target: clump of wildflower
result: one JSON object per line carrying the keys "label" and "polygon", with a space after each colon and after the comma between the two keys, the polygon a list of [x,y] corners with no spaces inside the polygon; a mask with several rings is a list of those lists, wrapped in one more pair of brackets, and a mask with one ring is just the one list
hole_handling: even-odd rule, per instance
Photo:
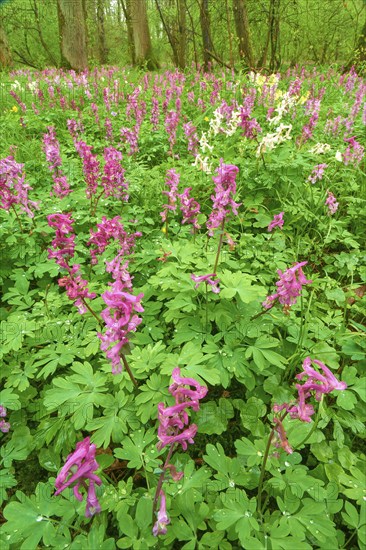
{"label": "clump of wildflower", "polygon": [[24,164],[17,163],[12,156],[9,156],[0,160],[0,208],[8,211],[12,208],[14,209],[15,205],[19,205],[21,210],[25,212],[30,218],[34,218],[34,213],[32,209],[39,209],[39,203],[35,201],[30,201],[27,194],[33,189],[25,181]]}
{"label": "clump of wildflower", "polygon": [[279,145],[284,142],[292,139],[291,134],[292,128],[292,124],[286,125],[281,123],[276,129],[275,133],[269,133],[264,136],[259,144],[256,153],[257,158],[264,152],[268,150],[272,150]]}
{"label": "clump of wildflower", "polygon": [[1,417],[0,424],[0,431],[4,433],[8,433],[10,429],[10,423],[5,421],[4,419],[7,415],[7,410],[4,406],[0,405],[0,419]]}
{"label": "clump of wildflower", "polygon": [[[220,281],[220,279],[218,279],[216,274],[210,274],[199,276],[197,276],[193,274],[191,274],[191,279],[196,283],[195,285],[195,289],[197,289],[202,282],[204,282],[209,285],[211,286],[212,293],[213,292],[217,294],[221,291],[218,285]],[[216,278],[216,280],[213,279]]]}
{"label": "clump of wildflower", "polygon": [[262,305],[267,309],[272,308],[276,300],[277,300],[283,305],[285,310],[296,303],[297,297],[299,297],[303,286],[312,283],[312,280],[307,280],[301,268],[308,263],[304,262],[298,263],[284,272],[278,269],[279,280],[276,284],[277,288],[277,292],[275,294],[268,296]]}
{"label": "clump of wildflower", "polygon": [[271,232],[276,227],[280,227],[278,228],[282,229],[284,222],[283,218],[284,212],[280,212],[279,214],[275,215],[273,219],[269,225],[268,226],[268,231]]}
{"label": "clump of wildflower", "polygon": [[86,508],[85,517],[90,517],[100,512],[101,508],[95,493],[95,484],[99,485],[103,484],[101,480],[94,472],[100,467],[95,459],[96,445],[90,443],[90,438],[86,437],[83,441],[77,443],[75,451],[69,454],[65,463],[55,481],[55,485],[56,489],[55,496],[59,495],[63,491],[68,487],[72,485],[75,498],[81,502],[84,498],[79,489],[83,488],[87,491]]}
{"label": "clump of wildflower", "polygon": [[308,178],[308,182],[309,180],[312,184],[316,184],[315,183],[323,178],[324,170],[329,166],[325,163],[321,163],[323,164],[318,164],[313,170],[311,175]]}
{"label": "clump of wildflower", "polygon": [[193,125],[194,124],[190,121],[184,124],[183,123],[183,127],[184,133],[188,140],[188,151],[192,153],[194,157],[195,156],[197,155],[198,147],[198,142],[199,144],[197,133],[197,128]]}
{"label": "clump of wildflower", "polygon": [[235,215],[237,215],[237,208],[241,205],[233,200],[233,198],[236,193],[236,177],[239,170],[237,166],[223,163],[223,159],[220,159],[220,165],[217,169],[217,176],[212,178],[216,185],[215,188],[215,195],[211,196],[213,203],[213,209],[207,222],[208,234],[213,237],[214,233],[214,230],[224,224],[228,216],[231,212]]}
{"label": "clump of wildflower", "polygon": [[[199,401],[205,397],[208,391],[206,387],[199,384],[195,379],[181,377],[179,368],[177,366],[172,373],[173,383],[169,387],[169,391],[175,400],[175,405],[166,408],[163,403],[158,403],[158,417],[159,421],[158,436],[159,440],[158,447],[159,450],[166,446],[176,443],[180,444],[183,450],[187,450],[187,444],[194,444],[193,439],[197,431],[197,427],[194,423],[189,426],[189,419],[187,409],[191,408],[195,411],[199,411]],[[189,389],[185,387],[189,385]]]}
{"label": "clump of wildflower", "polygon": [[102,177],[102,184],[106,197],[111,196],[128,202],[128,185],[125,179],[125,169],[121,166],[122,157],[122,153],[113,147],[106,147],[104,150],[104,161],[105,159],[104,174]]}
{"label": "clump of wildflower", "polygon": [[[313,396],[317,402],[321,401],[322,396],[330,393],[335,390],[345,390],[347,386],[346,382],[339,381],[325,364],[318,360],[306,357],[302,364],[303,372],[296,375],[297,380],[303,381],[305,378],[304,384],[296,384],[296,388],[298,392],[298,396],[297,400],[294,404],[284,403],[280,405],[276,404],[272,407],[275,414],[285,410],[285,414],[280,418],[274,417],[275,428],[274,430],[276,435],[274,445],[277,447],[281,446],[288,454],[293,452],[288,443],[285,431],[282,422],[287,413],[293,419],[297,419],[303,422],[311,422],[311,418],[315,413],[314,406],[306,401]],[[316,365],[321,372],[313,368],[312,364]]]}
{"label": "clump of wildflower", "polygon": [[111,273],[114,280],[109,289],[102,294],[102,298],[107,306],[100,314],[105,323],[107,328],[104,334],[97,333],[101,343],[101,349],[106,352],[106,357],[111,361],[113,374],[118,374],[122,372],[124,360],[123,349],[129,342],[129,333],[134,332],[142,321],[135,313],[144,311],[140,301],[144,296],[143,292],[135,296],[126,291],[126,289],[131,290],[132,286],[131,278],[128,272],[128,261],[122,265],[122,254],[118,254],[112,261],[107,264],[107,271]]}
{"label": "clump of wildflower", "polygon": [[61,214],[57,213],[47,216],[48,224],[56,230],[55,238],[52,242],[52,249],[48,249],[48,259],[53,258],[59,266],[67,271],[67,275],[61,277],[58,281],[59,286],[66,288],[67,295],[74,303],[80,314],[84,314],[88,309],[84,298],[93,299],[97,296],[89,291],[87,287],[88,282],[82,278],[79,272],[80,268],[80,264],[70,265],[70,259],[74,257],[75,251],[75,236],[73,228],[74,221],[71,217],[71,214]]}
{"label": "clump of wildflower", "polygon": [[348,145],[342,156],[343,156],[343,161],[345,165],[352,164],[356,167],[360,164],[363,158],[364,154],[364,147],[360,143],[356,141],[355,136],[348,138],[344,141],[348,143]]}
{"label": "clump of wildflower", "polygon": [[86,181],[87,186],[86,193],[87,198],[92,198],[96,194],[98,185],[98,181],[100,176],[100,164],[97,156],[92,154],[92,147],[87,145],[84,141],[80,140],[81,141],[75,142],[75,146],[80,157],[81,157],[83,164],[83,171]]}
{"label": "clump of wildflower", "polygon": [[197,217],[200,213],[200,206],[198,202],[193,199],[195,198],[190,197],[189,194],[192,188],[184,188],[183,193],[178,195],[180,202],[180,207],[183,217],[182,224],[188,223],[193,225],[194,229],[200,229],[201,226],[198,223]]}
{"label": "clump of wildflower", "polygon": [[212,167],[210,163],[209,165],[209,159],[208,157],[202,158],[201,155],[197,154],[195,158],[195,161],[191,164],[196,167],[200,170],[208,174],[212,174]]}
{"label": "clump of wildflower", "polygon": [[43,147],[48,165],[49,171],[51,172],[54,183],[53,192],[56,195],[61,198],[66,196],[72,192],[61,167],[62,163],[60,152],[60,145],[56,137],[55,131],[54,127],[50,126],[47,128],[48,132],[43,135]]}
{"label": "clump of wildflower", "polygon": [[331,215],[335,214],[338,208],[339,204],[337,201],[335,196],[328,190],[327,191],[327,197],[325,203],[328,207],[328,214]]}
{"label": "clump of wildflower", "polygon": [[103,253],[111,240],[118,241],[120,254],[125,255],[129,255],[133,252],[136,238],[141,236],[141,232],[136,232],[132,234],[128,234],[124,229],[120,216],[116,216],[110,220],[103,216],[101,223],[97,224],[97,228],[96,231],[90,230],[91,237],[88,242],[88,246],[93,245],[97,248],[91,249],[92,263],[95,266],[98,262],[97,256]]}
{"label": "clump of wildflower", "polygon": [[177,194],[180,177],[180,174],[175,171],[175,169],[171,169],[167,171],[166,185],[171,189],[168,191],[163,191],[163,194],[167,195],[168,199],[168,204],[163,204],[163,210],[160,214],[164,223],[167,219],[168,211],[176,211]]}

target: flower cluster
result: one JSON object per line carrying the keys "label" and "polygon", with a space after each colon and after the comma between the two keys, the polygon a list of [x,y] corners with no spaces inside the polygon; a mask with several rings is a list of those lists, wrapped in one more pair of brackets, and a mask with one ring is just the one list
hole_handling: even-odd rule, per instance
{"label": "flower cluster", "polygon": [[336,198],[328,189],[327,192],[327,197],[325,203],[328,207],[328,214],[331,215],[335,214],[336,210],[337,211],[339,204],[336,200]]}
{"label": "flower cluster", "polygon": [[308,181],[309,181],[313,184],[317,183],[315,182],[322,179],[323,178],[324,170],[329,166],[325,163],[321,163],[323,164],[319,164],[313,169],[312,174],[308,177]]}
{"label": "flower cluster", "polygon": [[92,299],[96,297],[96,293],[90,293],[87,287],[88,282],[82,278],[79,272],[80,268],[80,264],[70,265],[69,260],[74,257],[75,251],[75,235],[73,229],[74,220],[71,218],[71,214],[61,214],[58,213],[47,216],[48,224],[56,230],[55,238],[52,242],[53,249],[48,249],[48,259],[53,258],[60,267],[69,273],[58,280],[59,286],[65,287],[68,297],[73,300],[75,305],[78,309],[80,314],[84,314],[87,310],[85,298]]}
{"label": "flower cluster", "polygon": [[292,139],[291,134],[292,128],[292,124],[286,125],[281,123],[276,129],[275,133],[267,133],[262,139],[258,147],[256,153],[257,158],[264,152],[268,150],[272,150],[279,145],[284,142]]}
{"label": "flower cluster", "polygon": [[39,206],[38,202],[28,200],[28,192],[33,189],[26,182],[25,184],[24,164],[17,163],[12,156],[9,156],[0,160],[0,208],[8,211],[16,205],[20,206],[21,210],[25,212],[31,218],[35,217],[32,208],[38,210]]}
{"label": "flower cluster", "polygon": [[[330,393],[335,390],[345,390],[347,386],[346,382],[339,381],[325,364],[318,360],[306,357],[302,364],[303,372],[296,375],[297,380],[303,381],[305,378],[304,384],[296,384],[296,388],[298,392],[298,398],[295,404],[282,403],[281,405],[275,404],[273,410],[276,414],[284,410],[287,412],[292,419],[298,419],[303,422],[311,422],[311,417],[315,413],[313,405],[306,401],[313,396],[317,402],[321,401],[322,396]],[[292,453],[292,450],[288,443],[286,435],[282,423],[282,419],[275,416],[274,420],[275,424],[276,437],[275,446],[281,446],[288,453]],[[321,372],[314,369],[311,364],[317,365]]]}
{"label": "flower cluster", "polygon": [[102,184],[106,197],[112,196],[116,198],[128,201],[128,186],[124,176],[125,170],[121,165],[122,153],[113,147],[106,147],[104,150],[104,161],[105,159],[104,174],[102,177]]}
{"label": "flower cluster", "polygon": [[[87,492],[86,507],[85,517],[90,517],[97,513],[100,513],[101,509],[100,505],[96,496],[95,488],[95,484],[101,485],[102,481],[94,472],[98,469],[99,465],[95,459],[96,445],[90,443],[90,438],[86,437],[83,441],[77,443],[75,451],[69,454],[65,463],[55,481],[55,485],[56,489],[55,496],[59,495],[63,491],[69,486],[73,486],[74,497],[81,502],[83,500],[83,496],[80,491],[82,486]],[[89,485],[87,485],[86,481],[89,481]]]}
{"label": "flower cluster", "polygon": [[182,224],[188,223],[193,225],[194,229],[200,229],[201,226],[198,223],[197,217],[200,213],[200,206],[198,202],[194,198],[189,196],[192,187],[184,189],[183,193],[178,195],[180,202],[180,207],[183,217]]}
{"label": "flower cluster", "polygon": [[80,157],[81,157],[83,164],[83,171],[86,181],[87,186],[86,193],[87,198],[90,198],[97,193],[98,182],[100,174],[100,164],[97,156],[92,154],[92,147],[87,145],[84,141],[80,140],[81,141],[75,142],[75,146]]}
{"label": "flower cluster", "polygon": [[140,302],[144,295],[143,292],[135,296],[126,291],[126,289],[131,290],[132,286],[131,278],[128,272],[128,261],[121,265],[122,259],[122,255],[120,254],[107,264],[107,271],[111,273],[114,280],[110,287],[110,289],[103,293],[102,297],[107,307],[101,312],[101,316],[105,323],[107,328],[106,332],[103,334],[98,333],[101,343],[101,349],[106,352],[107,358],[111,361],[113,374],[119,374],[123,369],[123,347],[129,343],[129,332],[135,332],[142,319],[136,315],[136,312],[143,312],[144,310]]}
{"label": "flower cluster", "polygon": [[277,288],[277,292],[275,294],[268,296],[262,305],[267,309],[270,309],[274,304],[277,299],[283,305],[287,308],[296,303],[296,298],[301,295],[302,286],[312,283],[312,280],[307,280],[301,268],[308,263],[305,261],[297,264],[283,272],[279,269],[277,272],[280,278],[276,284]]}
{"label": "flower cluster", "polygon": [[[191,444],[195,443],[193,439],[197,431],[197,427],[194,423],[189,426],[189,419],[187,409],[191,407],[195,411],[199,411],[199,401],[205,397],[208,391],[206,387],[200,385],[194,378],[184,378],[180,376],[180,370],[178,367],[173,370],[172,375],[173,383],[169,387],[169,391],[175,400],[175,405],[169,407],[165,407],[163,402],[158,404],[158,417],[159,421],[158,434],[159,441],[158,446],[159,450],[165,447],[176,443],[181,445],[183,450],[187,450],[187,443]],[[193,387],[194,389],[187,389],[185,386]]]}
{"label": "flower cluster", "polygon": [[159,494],[160,500],[160,505],[159,510],[157,514],[157,520],[153,527],[153,536],[164,535],[167,533],[167,526],[171,522],[167,514],[166,507],[166,497],[164,491],[161,489]]}
{"label": "flower cluster", "polygon": [[212,237],[214,234],[214,229],[220,227],[225,221],[230,212],[237,216],[237,208],[241,205],[233,200],[233,198],[236,192],[236,177],[239,170],[237,166],[223,163],[223,159],[220,160],[220,165],[217,169],[218,176],[212,178],[215,183],[215,195],[211,196],[213,203],[213,209],[207,222],[208,234]]}
{"label": "flower cluster", "polygon": [[268,231],[271,232],[276,227],[280,227],[278,228],[282,229],[284,222],[283,218],[284,212],[280,212],[279,214],[275,215],[273,219],[269,225],[268,226]]}
{"label": "flower cluster", "polygon": [[363,158],[365,149],[360,143],[356,141],[355,136],[348,138],[344,140],[349,144],[343,154],[343,161],[345,165],[352,164],[357,167],[361,162]]}
{"label": "flower cluster", "polygon": [[88,246],[93,245],[97,248],[91,249],[90,253],[92,257],[91,263],[94,265],[98,263],[97,256],[102,254],[111,240],[118,241],[119,251],[121,255],[130,255],[133,251],[135,244],[135,239],[143,234],[136,232],[132,234],[128,234],[124,229],[120,216],[116,216],[110,220],[103,216],[101,223],[97,224],[97,231],[90,230],[91,237],[88,242]]}
{"label": "flower cluster", "polygon": [[[204,282],[209,285],[211,286],[212,293],[213,292],[217,294],[221,291],[218,285],[220,281],[221,280],[217,278],[216,274],[210,274],[199,276],[197,276],[193,274],[191,274],[191,279],[196,283],[195,288],[196,290],[202,282]],[[216,280],[213,279],[216,278]]]}
{"label": "flower cluster", "polygon": [[10,423],[5,421],[4,419],[7,415],[7,410],[4,406],[0,405],[0,419],[1,417],[0,424],[0,431],[4,433],[5,433],[9,432],[10,428]]}
{"label": "flower cluster", "polygon": [[43,142],[44,150],[49,169],[52,174],[54,185],[53,190],[54,194],[61,198],[72,192],[67,181],[66,177],[63,172],[61,166],[62,166],[62,162],[60,154],[60,145],[56,137],[54,127],[50,126],[48,129],[48,133],[45,133],[43,137]]}
{"label": "flower cluster", "polygon": [[163,194],[167,195],[168,199],[168,204],[163,204],[163,210],[160,214],[164,223],[167,220],[168,210],[172,211],[176,211],[177,194],[180,176],[174,169],[170,169],[167,173],[167,178],[165,184],[171,189],[168,191],[163,191]]}

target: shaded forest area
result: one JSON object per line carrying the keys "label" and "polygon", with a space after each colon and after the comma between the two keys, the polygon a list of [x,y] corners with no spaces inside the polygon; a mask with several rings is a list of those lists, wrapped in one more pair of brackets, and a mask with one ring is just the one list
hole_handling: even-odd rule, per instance
{"label": "shaded forest area", "polygon": [[10,0],[0,5],[0,67],[29,66],[38,69],[51,66],[79,70],[100,65],[138,65],[150,70],[173,65],[183,69],[192,64],[202,64],[207,68],[215,64],[238,69],[252,69],[272,72],[292,66],[296,63],[322,65],[335,63],[347,68],[354,64],[361,70],[365,67],[366,53],[366,0]]}

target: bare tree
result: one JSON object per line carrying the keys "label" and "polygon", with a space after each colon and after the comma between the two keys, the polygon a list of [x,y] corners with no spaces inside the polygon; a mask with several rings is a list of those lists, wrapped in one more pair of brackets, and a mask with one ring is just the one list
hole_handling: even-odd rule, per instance
{"label": "bare tree", "polygon": [[147,14],[147,7],[145,1],[137,0],[126,0],[126,11],[128,12],[131,23],[134,48],[135,63],[138,65],[146,65],[149,70],[155,70],[159,65],[153,53],[149,28]]}
{"label": "bare tree", "polygon": [[58,16],[59,27],[61,43],[61,63],[63,67],[81,70],[87,68],[87,43],[86,12],[83,0],[57,0]]}
{"label": "bare tree", "polygon": [[233,0],[233,9],[236,32],[238,38],[239,44],[239,53],[240,59],[244,60],[249,67],[253,67],[253,56],[250,35],[249,23],[247,9],[246,0]]}
{"label": "bare tree", "polygon": [[213,46],[210,31],[210,23],[209,4],[209,0],[200,0],[199,6],[200,8],[200,23],[202,35],[204,67],[207,69],[210,59],[212,56]]}
{"label": "bare tree", "polygon": [[98,41],[98,51],[99,61],[102,65],[107,63],[107,56],[108,54],[106,45],[105,26],[105,21],[104,4],[103,0],[97,0],[97,19]]}

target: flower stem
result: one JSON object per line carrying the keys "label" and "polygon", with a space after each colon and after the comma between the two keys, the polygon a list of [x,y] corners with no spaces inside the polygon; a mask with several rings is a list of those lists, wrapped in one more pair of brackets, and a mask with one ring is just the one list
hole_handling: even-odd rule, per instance
{"label": "flower stem", "polygon": [[225,222],[225,218],[224,218],[221,225],[221,232],[218,247],[214,265],[213,269],[213,273],[216,274],[217,266],[218,266],[219,258],[222,246],[224,233]]}
{"label": "flower stem", "polygon": [[12,208],[14,212],[16,217],[21,230],[22,231],[23,231],[23,227],[21,221],[15,208],[14,205],[11,205]]}
{"label": "flower stem", "polygon": [[124,366],[131,380],[135,387],[138,387],[138,384],[134,376],[133,375],[126,358],[124,354],[122,352],[121,356]]}
{"label": "flower stem", "polygon": [[90,313],[94,316],[98,323],[102,328],[103,324],[103,323],[99,316],[95,313],[95,312],[89,305],[85,300],[84,298],[81,298],[81,300]]}
{"label": "flower stem", "polygon": [[173,443],[170,447],[169,451],[164,464],[162,473],[160,475],[156,489],[153,502],[152,518],[152,522],[154,525],[155,520],[155,516],[157,504],[162,486],[164,481],[167,467],[169,465],[171,457],[174,451],[175,447],[175,443]]}

